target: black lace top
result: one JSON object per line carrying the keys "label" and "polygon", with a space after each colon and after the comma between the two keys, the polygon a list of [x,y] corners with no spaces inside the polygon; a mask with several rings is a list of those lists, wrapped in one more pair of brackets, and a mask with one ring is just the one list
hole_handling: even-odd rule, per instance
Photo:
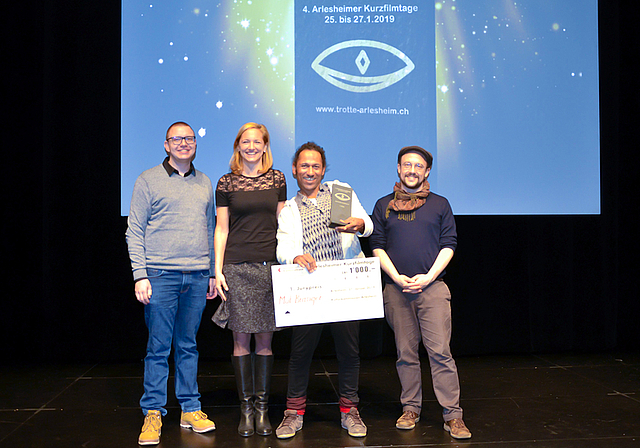
{"label": "black lace top", "polygon": [[248,262],[262,262],[276,260],[277,203],[286,201],[286,182],[284,174],[277,170],[270,169],[265,173],[257,177],[248,177],[231,173],[226,174],[219,179],[216,190],[216,207],[229,207],[229,231],[223,264],[234,264]]}

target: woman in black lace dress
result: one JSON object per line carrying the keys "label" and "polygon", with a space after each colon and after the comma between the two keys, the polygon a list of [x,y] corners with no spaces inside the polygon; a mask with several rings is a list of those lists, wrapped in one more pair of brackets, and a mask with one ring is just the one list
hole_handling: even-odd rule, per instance
{"label": "woman in black lace dress", "polygon": [[[273,358],[271,347],[272,335],[276,329],[275,322],[270,267],[276,263],[276,243],[277,217],[286,200],[286,181],[282,172],[272,169],[273,160],[269,143],[269,134],[265,126],[257,123],[247,123],[240,128],[234,143],[234,151],[230,163],[231,172],[222,176],[218,182],[216,192],[216,206],[217,218],[214,238],[216,287],[223,301],[220,311],[227,306],[229,328],[233,331],[234,348],[232,358],[241,405],[241,418],[238,431],[241,436],[248,436],[253,434],[270,435],[272,430],[268,417],[267,407]],[[255,340],[255,353],[250,352],[252,334]]]}

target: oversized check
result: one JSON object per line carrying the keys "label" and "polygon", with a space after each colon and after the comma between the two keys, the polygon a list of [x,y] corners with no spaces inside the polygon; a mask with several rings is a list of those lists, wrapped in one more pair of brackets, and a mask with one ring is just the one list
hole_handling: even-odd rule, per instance
{"label": "oversized check", "polygon": [[384,317],[381,281],[380,263],[378,257],[318,262],[316,271],[310,273],[304,268],[296,264],[271,266],[272,276],[276,326],[280,327],[379,318]]}

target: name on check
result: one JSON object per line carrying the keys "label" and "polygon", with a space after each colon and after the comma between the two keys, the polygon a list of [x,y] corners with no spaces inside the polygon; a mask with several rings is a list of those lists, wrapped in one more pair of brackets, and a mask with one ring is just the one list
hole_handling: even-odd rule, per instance
{"label": "name on check", "polygon": [[378,318],[384,317],[380,265],[378,257],[334,261],[317,262],[317,269],[311,273],[297,264],[271,266],[276,326],[282,327]]}

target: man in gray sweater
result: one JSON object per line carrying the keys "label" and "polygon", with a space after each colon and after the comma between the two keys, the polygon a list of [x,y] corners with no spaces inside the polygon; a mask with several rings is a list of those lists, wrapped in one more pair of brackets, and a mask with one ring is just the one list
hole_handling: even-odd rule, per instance
{"label": "man in gray sweater", "polygon": [[149,331],[144,373],[144,393],[140,401],[145,420],[138,442],[141,446],[159,444],[161,429],[161,417],[166,415],[167,383],[169,373],[168,360],[173,342],[175,362],[175,392],[182,410],[180,425],[200,433],[215,430],[215,425],[201,410],[197,381],[198,355],[196,337],[207,298],[215,298],[213,247],[214,213],[213,189],[209,177],[195,169],[192,162],[196,154],[196,137],[192,128],[184,122],[176,122],[168,128],[164,145],[167,156],[163,163],[143,172],[136,181],[133,192],[126,236],[135,284],[135,295],[138,301],[145,305],[145,321]]}

